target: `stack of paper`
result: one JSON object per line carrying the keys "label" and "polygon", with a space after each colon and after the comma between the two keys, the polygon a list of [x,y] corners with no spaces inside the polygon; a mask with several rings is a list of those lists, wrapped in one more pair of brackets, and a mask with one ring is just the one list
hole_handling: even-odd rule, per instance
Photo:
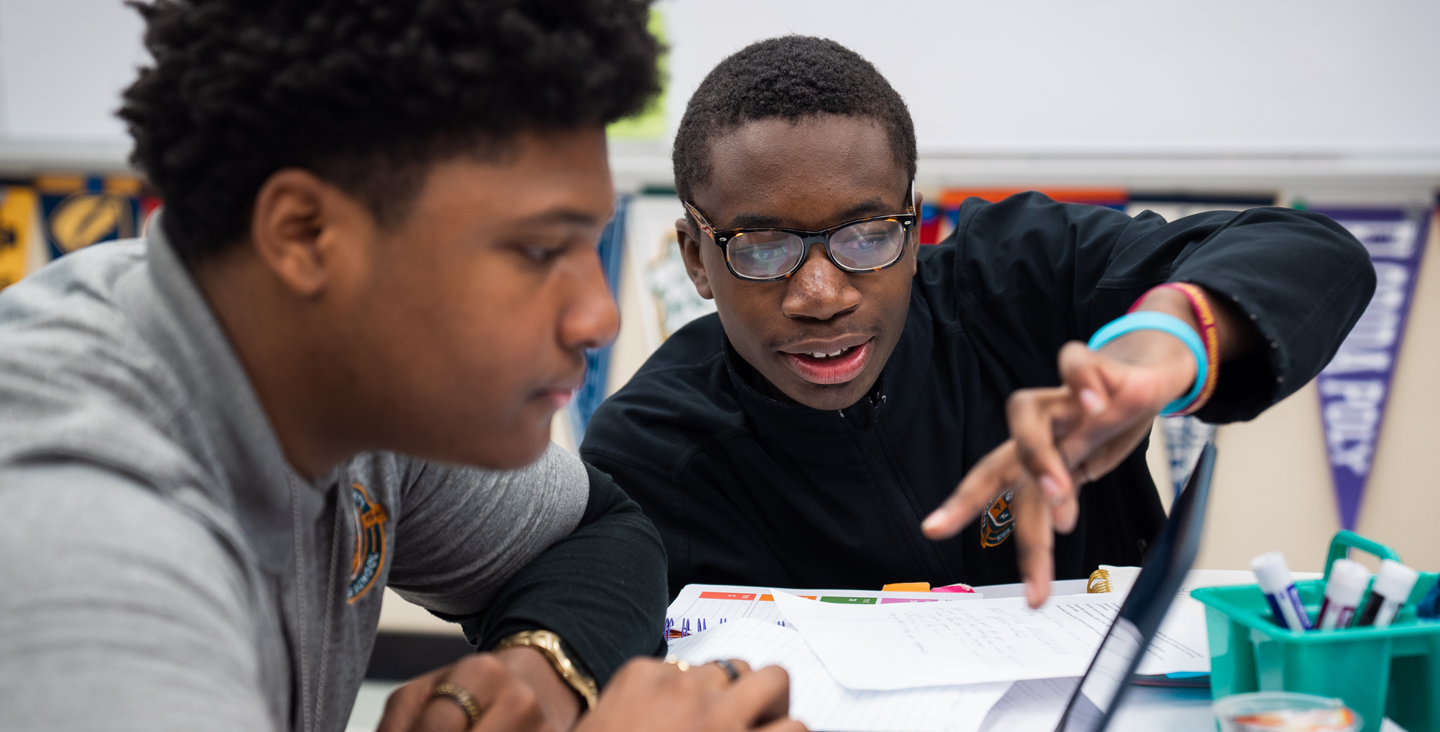
{"label": "stack of paper", "polygon": [[[837,682],[850,689],[887,690],[929,686],[1072,677],[1083,675],[1101,640],[1119,610],[1120,597],[1102,594],[1057,597],[1038,610],[1030,610],[1021,598],[862,609],[826,605],[787,595],[775,597],[781,612],[799,631]],[[1141,673],[1204,672],[1210,670],[1203,617],[1199,623],[1183,623],[1169,632],[1162,629],[1141,663]]]}

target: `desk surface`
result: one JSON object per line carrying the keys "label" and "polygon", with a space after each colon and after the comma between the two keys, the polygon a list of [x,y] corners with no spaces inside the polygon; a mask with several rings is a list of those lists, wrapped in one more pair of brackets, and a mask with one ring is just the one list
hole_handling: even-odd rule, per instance
{"label": "desk surface", "polygon": [[1211,711],[1211,695],[1209,689],[1172,689],[1166,688],[1131,687],[1112,728],[1122,732],[1162,730],[1169,732],[1214,732],[1216,728]]}
{"label": "desk surface", "polygon": [[[1113,728],[1119,732],[1152,732],[1157,729],[1172,732],[1215,732],[1215,726],[1210,711],[1210,699],[1208,691],[1192,689],[1167,689],[1136,687],[1131,691]],[[367,681],[363,683],[346,732],[373,732],[378,724],[386,699],[391,691],[398,687],[399,683]]]}
{"label": "desk surface", "polygon": [[[1168,732],[1215,732],[1216,728],[1211,712],[1211,699],[1208,691],[1196,689],[1174,689],[1133,687],[1112,729],[1118,732],[1152,732],[1159,729]],[[347,732],[373,732],[378,724],[388,695],[401,684],[393,682],[365,681],[362,685],[347,727]],[[1380,732],[1405,732],[1387,719]]]}
{"label": "desk surface", "polygon": [[[1211,711],[1210,691],[1201,689],[1175,689],[1136,686],[1128,693],[1124,704],[1111,729],[1117,732],[1151,732],[1156,729],[1171,732],[1215,732],[1216,726]],[[378,723],[388,694],[401,684],[392,682],[365,681],[362,685],[346,732],[372,732]],[[1052,592],[1056,595],[1081,594],[1085,592],[1086,580],[1064,580],[1053,583]],[[984,590],[986,598],[1023,595],[1023,584],[986,586]],[[1405,732],[1387,719],[1381,732]]]}

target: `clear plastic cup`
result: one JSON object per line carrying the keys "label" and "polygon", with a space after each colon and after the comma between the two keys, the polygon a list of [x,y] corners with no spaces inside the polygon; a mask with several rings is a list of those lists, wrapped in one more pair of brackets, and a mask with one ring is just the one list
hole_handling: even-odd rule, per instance
{"label": "clear plastic cup", "polygon": [[1216,701],[1212,708],[1223,732],[1357,732],[1362,729],[1364,722],[1360,715],[1347,707],[1342,700],[1306,694],[1286,692],[1260,692],[1228,696]]}

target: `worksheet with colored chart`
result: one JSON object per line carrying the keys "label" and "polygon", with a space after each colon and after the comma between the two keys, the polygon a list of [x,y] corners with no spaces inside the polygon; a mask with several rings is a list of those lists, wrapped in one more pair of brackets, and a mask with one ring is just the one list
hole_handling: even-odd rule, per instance
{"label": "worksheet with colored chart", "polygon": [[899,603],[961,601],[982,598],[980,593],[896,592],[849,590],[808,590],[721,585],[692,584],[685,586],[667,610],[666,630],[668,639],[682,638],[729,621],[744,618],[787,626],[773,599],[773,592],[783,592],[821,602],[854,605],[879,605]]}

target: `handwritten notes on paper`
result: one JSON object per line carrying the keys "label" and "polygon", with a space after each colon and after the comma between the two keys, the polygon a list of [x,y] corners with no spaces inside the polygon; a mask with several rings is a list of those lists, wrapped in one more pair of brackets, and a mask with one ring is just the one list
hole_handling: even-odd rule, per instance
{"label": "handwritten notes on paper", "polygon": [[[1103,595],[1057,597],[1039,610],[1029,610],[1022,598],[876,607],[829,606],[791,596],[776,596],[776,603],[791,625],[795,625],[838,683],[850,689],[879,690],[1081,676],[1119,610],[1119,597]],[[1181,671],[1209,671],[1203,621],[1197,632],[1162,633],[1148,651],[1141,673],[1167,673]]]}

